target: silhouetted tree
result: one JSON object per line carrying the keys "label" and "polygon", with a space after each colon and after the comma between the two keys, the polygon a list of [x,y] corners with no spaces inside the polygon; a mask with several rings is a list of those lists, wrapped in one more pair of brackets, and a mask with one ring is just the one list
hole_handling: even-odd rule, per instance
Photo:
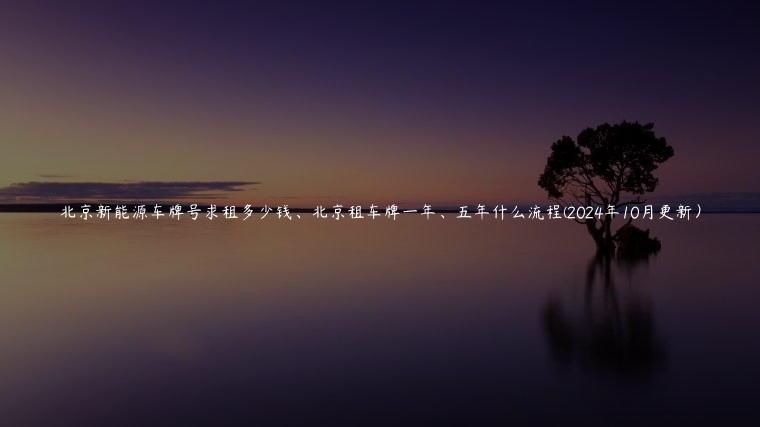
{"label": "silhouetted tree", "polygon": [[[548,192],[549,197],[561,204],[599,207],[603,213],[611,205],[618,209],[626,205],[644,203],[640,196],[656,188],[658,180],[653,174],[659,165],[673,156],[674,150],[663,137],[657,137],[653,131],[654,124],[624,122],[617,124],[605,124],[583,130],[574,141],[570,136],[564,136],[551,145],[551,154],[537,184]],[[599,251],[610,252],[614,250],[617,233],[612,230],[613,215],[592,215],[592,218],[575,220],[580,223],[585,224]],[[630,226],[630,222],[623,227]]]}

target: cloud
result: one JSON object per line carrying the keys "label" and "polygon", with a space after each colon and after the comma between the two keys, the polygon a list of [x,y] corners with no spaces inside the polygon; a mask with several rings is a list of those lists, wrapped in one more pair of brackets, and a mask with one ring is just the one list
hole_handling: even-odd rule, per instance
{"label": "cloud", "polygon": [[5,187],[0,187],[0,201],[13,202],[43,202],[93,200],[163,200],[182,199],[196,197],[207,199],[224,197],[228,193],[242,191],[248,186],[261,184],[255,181],[175,181],[154,181],[115,183],[99,182],[34,182],[14,183]]}
{"label": "cloud", "polygon": [[77,175],[59,174],[39,174],[38,177],[45,179],[66,179],[75,178],[76,176]]}

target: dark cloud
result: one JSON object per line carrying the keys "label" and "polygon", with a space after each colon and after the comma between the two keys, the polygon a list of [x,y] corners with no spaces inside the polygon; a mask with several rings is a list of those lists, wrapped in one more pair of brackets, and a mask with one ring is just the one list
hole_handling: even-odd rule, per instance
{"label": "dark cloud", "polygon": [[163,200],[182,199],[191,197],[214,198],[224,197],[227,193],[241,191],[248,186],[260,184],[254,181],[213,181],[205,182],[201,181],[189,182],[183,181],[175,182],[153,181],[143,182],[110,183],[100,182],[32,182],[16,183],[0,188],[0,200],[9,202],[40,201],[111,200]]}
{"label": "dark cloud", "polygon": [[39,174],[38,177],[45,179],[66,179],[75,178],[76,176],[77,175],[59,174]]}

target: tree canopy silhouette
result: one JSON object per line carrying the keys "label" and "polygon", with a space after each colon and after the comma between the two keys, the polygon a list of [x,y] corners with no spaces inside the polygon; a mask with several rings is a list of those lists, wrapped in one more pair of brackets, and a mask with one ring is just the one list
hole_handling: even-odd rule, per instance
{"label": "tree canopy silhouette", "polygon": [[[583,130],[574,141],[570,136],[564,136],[552,144],[551,153],[537,184],[548,193],[549,197],[561,204],[600,207],[605,213],[609,206],[614,206],[616,210],[626,205],[645,203],[641,198],[642,194],[654,191],[658,183],[654,173],[658,166],[673,156],[674,151],[665,138],[656,136],[653,130],[654,124],[624,122],[612,125],[607,123]],[[600,251],[612,251],[622,227],[613,233],[612,229],[613,215],[594,215],[576,221],[585,224]]]}

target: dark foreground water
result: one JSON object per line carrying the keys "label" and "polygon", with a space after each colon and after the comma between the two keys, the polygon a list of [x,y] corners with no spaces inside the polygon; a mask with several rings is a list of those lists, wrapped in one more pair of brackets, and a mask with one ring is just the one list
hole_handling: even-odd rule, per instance
{"label": "dark foreground water", "polygon": [[68,223],[54,214],[0,214],[0,425],[389,425],[510,425],[751,424],[760,421],[760,215],[706,215],[689,223],[649,223],[664,245],[659,255],[640,263],[595,263],[590,242],[582,227],[568,222],[552,223],[402,219],[398,221],[258,221],[232,223],[155,220],[142,223]]}

